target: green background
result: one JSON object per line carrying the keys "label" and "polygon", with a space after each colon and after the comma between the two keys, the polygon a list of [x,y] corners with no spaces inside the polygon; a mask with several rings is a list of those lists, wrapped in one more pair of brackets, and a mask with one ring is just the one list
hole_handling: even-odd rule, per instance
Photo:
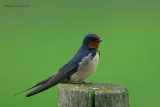
{"label": "green background", "polygon": [[[71,59],[81,45],[85,35],[89,33],[95,33],[101,37],[103,41],[100,46],[101,55],[99,65],[95,73],[85,81],[92,81],[123,84],[122,85],[128,87],[130,94],[130,103],[131,107],[157,107],[160,105],[159,101],[160,97],[160,21],[160,1],[148,0],[143,1],[139,0],[135,1],[127,0],[126,1],[120,0],[45,0],[0,0],[0,85],[1,83],[0,92],[0,107],[56,107],[58,100],[57,86],[54,87],[42,93],[29,98],[24,97],[28,92],[15,96],[12,95],[23,90],[56,73],[59,68]],[[13,4],[15,5],[20,4],[29,5],[29,8],[15,8],[3,7],[7,4]]]}

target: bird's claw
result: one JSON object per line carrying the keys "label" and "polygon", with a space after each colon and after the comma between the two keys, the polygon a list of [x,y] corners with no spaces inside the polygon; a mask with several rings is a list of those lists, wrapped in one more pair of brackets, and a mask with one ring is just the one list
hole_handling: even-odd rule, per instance
{"label": "bird's claw", "polygon": [[84,85],[91,85],[91,83],[87,82],[89,83],[82,81],[80,82],[79,83],[79,84]]}

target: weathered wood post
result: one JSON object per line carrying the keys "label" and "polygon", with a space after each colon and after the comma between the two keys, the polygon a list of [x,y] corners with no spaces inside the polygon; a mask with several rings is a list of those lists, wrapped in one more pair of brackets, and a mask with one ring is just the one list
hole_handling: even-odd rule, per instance
{"label": "weathered wood post", "polygon": [[90,83],[86,85],[74,84],[69,84],[65,83],[63,84],[59,84],[58,90],[58,94],[59,98],[58,99],[58,107],[129,107],[129,96],[128,89],[125,87],[121,85],[116,84],[102,83]]}

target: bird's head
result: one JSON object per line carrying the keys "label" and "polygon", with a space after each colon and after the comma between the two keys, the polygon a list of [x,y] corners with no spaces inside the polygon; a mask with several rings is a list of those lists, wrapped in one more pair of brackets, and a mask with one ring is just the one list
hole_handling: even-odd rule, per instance
{"label": "bird's head", "polygon": [[83,42],[83,46],[87,47],[88,48],[93,48],[98,49],[100,41],[101,42],[102,41],[98,35],[94,34],[87,34],[84,39]]}

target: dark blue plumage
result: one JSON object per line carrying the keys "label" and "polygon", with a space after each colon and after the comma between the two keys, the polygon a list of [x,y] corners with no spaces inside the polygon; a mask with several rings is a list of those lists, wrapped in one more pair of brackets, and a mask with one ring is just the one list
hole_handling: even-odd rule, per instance
{"label": "dark blue plumage", "polygon": [[101,40],[100,37],[95,34],[89,34],[87,35],[86,35],[83,41],[82,45],[78,51],[72,59],[61,68],[59,70],[55,75],[47,79],[40,82],[31,88],[27,89],[28,90],[40,85],[41,85],[40,87],[30,93],[25,96],[28,97],[29,97],[36,94],[41,92],[59,83],[60,82],[66,82],[73,83],[77,83],[82,81],[92,74],[96,68],[98,64],[99,56],[99,49],[98,51],[99,44]]}
{"label": "dark blue plumage", "polygon": [[[61,68],[59,70],[60,72],[64,72],[65,74],[70,73],[71,73],[72,70],[72,73],[76,72],[76,71],[81,60],[86,56],[88,56],[89,53],[93,53],[91,54],[93,58],[96,54],[97,50],[92,48],[87,48],[86,50],[86,47],[82,46],[81,47],[76,54],[72,59],[73,60],[71,60]],[[73,70],[74,69],[76,70]]]}

